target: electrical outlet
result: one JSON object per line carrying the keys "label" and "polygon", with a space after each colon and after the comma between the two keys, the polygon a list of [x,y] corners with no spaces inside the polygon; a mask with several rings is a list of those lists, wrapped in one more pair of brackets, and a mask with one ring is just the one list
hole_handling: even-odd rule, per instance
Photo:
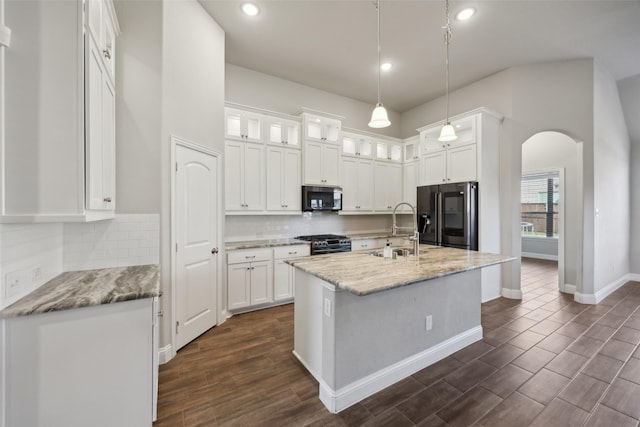
{"label": "electrical outlet", "polygon": [[324,301],[324,313],[326,317],[331,317],[331,300],[327,298],[325,298]]}
{"label": "electrical outlet", "polygon": [[432,315],[427,315],[425,318],[425,330],[428,331],[432,330],[432,325],[433,327],[432,320]]}
{"label": "electrical outlet", "polygon": [[14,271],[6,274],[5,287],[5,298],[9,298],[19,293],[24,283],[22,271]]}

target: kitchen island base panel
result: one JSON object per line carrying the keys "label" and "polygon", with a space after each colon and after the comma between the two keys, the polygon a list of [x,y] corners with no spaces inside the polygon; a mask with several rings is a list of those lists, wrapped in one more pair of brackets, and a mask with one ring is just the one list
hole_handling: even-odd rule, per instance
{"label": "kitchen island base panel", "polygon": [[[338,412],[482,338],[480,321],[481,275],[478,269],[396,288],[363,296],[340,290],[336,291],[335,286],[301,270],[296,269],[296,292],[294,320],[294,353],[320,384],[320,398],[330,411]],[[432,315],[432,329],[427,331],[425,318]]]}

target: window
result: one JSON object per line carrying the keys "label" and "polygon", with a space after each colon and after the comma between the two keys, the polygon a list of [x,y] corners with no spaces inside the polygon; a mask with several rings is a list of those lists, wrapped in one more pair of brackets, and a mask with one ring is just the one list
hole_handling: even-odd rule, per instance
{"label": "window", "polygon": [[521,185],[521,232],[522,236],[527,236],[553,238],[558,238],[558,219],[559,197],[559,176],[558,172],[527,174],[522,176]]}

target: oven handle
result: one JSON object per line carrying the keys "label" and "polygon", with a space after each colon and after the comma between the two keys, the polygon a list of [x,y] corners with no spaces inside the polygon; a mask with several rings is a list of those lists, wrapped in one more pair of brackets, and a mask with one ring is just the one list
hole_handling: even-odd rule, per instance
{"label": "oven handle", "polygon": [[313,255],[318,255],[334,253],[347,252],[351,252],[351,247],[346,247],[348,248],[330,249],[320,250],[314,251],[310,254]]}

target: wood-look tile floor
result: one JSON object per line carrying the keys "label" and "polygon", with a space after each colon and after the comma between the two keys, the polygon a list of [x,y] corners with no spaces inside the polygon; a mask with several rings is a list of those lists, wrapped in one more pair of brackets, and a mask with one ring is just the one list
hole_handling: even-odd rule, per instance
{"label": "wood-look tile floor", "polygon": [[318,399],[318,384],[293,357],[293,305],[288,305],[235,316],[204,334],[178,352],[174,359],[160,367],[158,417],[154,427],[180,427],[230,425],[245,426],[492,426],[639,426],[640,412],[640,282],[629,282],[597,305],[582,305],[573,301],[572,295],[561,294],[557,287],[557,266],[554,262],[523,259],[523,301],[500,298],[481,305],[484,339],[335,415],[329,413]]}

